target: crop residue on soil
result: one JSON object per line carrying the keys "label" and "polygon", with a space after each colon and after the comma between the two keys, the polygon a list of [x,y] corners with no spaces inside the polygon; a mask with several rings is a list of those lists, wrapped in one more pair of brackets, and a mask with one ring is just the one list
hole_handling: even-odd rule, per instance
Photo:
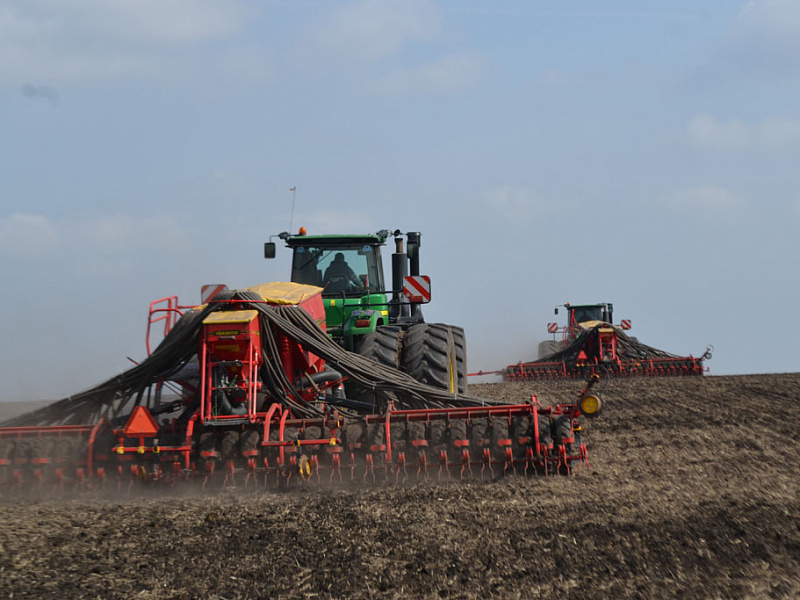
{"label": "crop residue on soil", "polygon": [[[604,389],[605,413],[584,427],[592,468],[574,476],[475,482],[435,481],[346,489],[300,489],[290,492],[205,492],[102,497],[79,494],[66,499],[3,500],[0,527],[0,596],[19,598],[63,597],[112,598],[407,598],[616,598],[783,598],[800,596],[800,374],[692,378],[614,380]],[[543,404],[573,399],[579,383],[472,385],[471,394],[519,402],[536,393]]]}

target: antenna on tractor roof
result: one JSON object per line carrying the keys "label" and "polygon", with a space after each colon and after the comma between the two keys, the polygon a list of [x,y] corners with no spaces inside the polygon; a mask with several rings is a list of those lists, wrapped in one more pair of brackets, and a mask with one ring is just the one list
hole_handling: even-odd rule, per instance
{"label": "antenna on tractor roof", "polygon": [[288,191],[292,192],[292,203],[291,208],[290,219],[289,232],[293,231],[292,230],[293,220],[293,215],[295,203],[296,191],[296,186],[294,186],[288,189],[290,190]]}

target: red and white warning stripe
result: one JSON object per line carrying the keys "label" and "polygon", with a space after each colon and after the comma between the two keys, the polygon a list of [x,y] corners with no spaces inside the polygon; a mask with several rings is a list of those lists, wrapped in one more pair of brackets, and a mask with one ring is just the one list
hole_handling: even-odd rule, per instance
{"label": "red and white warning stripe", "polygon": [[202,286],[201,291],[201,304],[207,303],[213,299],[217,294],[228,289],[227,285],[221,284],[210,284]]}
{"label": "red and white warning stripe", "polygon": [[430,277],[426,276],[408,276],[404,278],[403,289],[403,294],[413,303],[426,303],[430,301],[431,297]]}

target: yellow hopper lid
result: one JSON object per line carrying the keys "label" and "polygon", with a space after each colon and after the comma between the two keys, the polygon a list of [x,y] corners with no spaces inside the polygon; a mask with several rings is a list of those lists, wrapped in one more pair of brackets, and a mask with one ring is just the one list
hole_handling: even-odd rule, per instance
{"label": "yellow hopper lid", "polygon": [[261,296],[267,303],[290,305],[298,304],[311,297],[322,292],[323,288],[315,286],[288,282],[272,282],[245,288],[248,291],[254,292]]}
{"label": "yellow hopper lid", "polygon": [[227,324],[242,323],[248,323],[254,319],[258,314],[258,311],[250,309],[245,310],[227,311],[219,311],[209,314],[203,321],[204,325],[210,324],[229,323]]}

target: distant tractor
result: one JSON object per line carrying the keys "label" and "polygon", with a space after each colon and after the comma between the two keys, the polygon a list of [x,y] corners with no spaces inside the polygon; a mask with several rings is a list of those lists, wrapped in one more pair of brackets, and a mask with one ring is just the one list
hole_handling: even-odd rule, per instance
{"label": "distant tractor", "polygon": [[[567,324],[561,328],[557,323],[548,323],[548,332],[554,337],[539,344],[537,360],[510,365],[500,372],[506,381],[527,381],[541,379],[555,379],[588,377],[595,374],[607,376],[697,376],[705,373],[704,361],[711,358],[711,345],[700,357],[675,355],[642,343],[624,333],[631,328],[631,321],[625,318],[617,325],[613,325],[613,305],[609,303],[574,305],[568,303],[562,306],[567,309]],[[556,306],[555,315],[559,312]]]}
{"label": "distant tractor", "polygon": [[[539,344],[538,357],[540,359],[560,351],[574,341],[579,335],[582,329],[581,325],[597,322],[602,323],[613,323],[613,304],[605,303],[581,305],[573,305],[566,303],[563,307],[567,309],[567,325],[562,328],[556,323],[548,323],[548,333],[553,334],[553,339],[543,341]],[[620,329],[630,329],[630,320],[623,320],[620,325]],[[555,307],[554,315],[559,315],[559,307]],[[562,334],[561,339],[557,339],[558,333]]]}
{"label": "distant tractor", "polygon": [[[438,323],[425,323],[420,305],[430,300],[430,278],[420,275],[419,264],[420,233],[382,230],[374,234],[352,235],[307,235],[304,227],[295,236],[285,231],[277,235],[292,251],[291,282],[322,287],[328,335],[345,349],[375,360],[384,365],[404,371],[422,383],[457,393],[465,393],[467,388],[467,359],[465,333],[461,327]],[[381,250],[390,236],[394,237],[395,249],[391,256],[392,273],[390,285],[385,282]],[[275,258],[276,243],[265,242],[265,258]],[[407,239],[407,252],[404,252],[404,235]]]}

